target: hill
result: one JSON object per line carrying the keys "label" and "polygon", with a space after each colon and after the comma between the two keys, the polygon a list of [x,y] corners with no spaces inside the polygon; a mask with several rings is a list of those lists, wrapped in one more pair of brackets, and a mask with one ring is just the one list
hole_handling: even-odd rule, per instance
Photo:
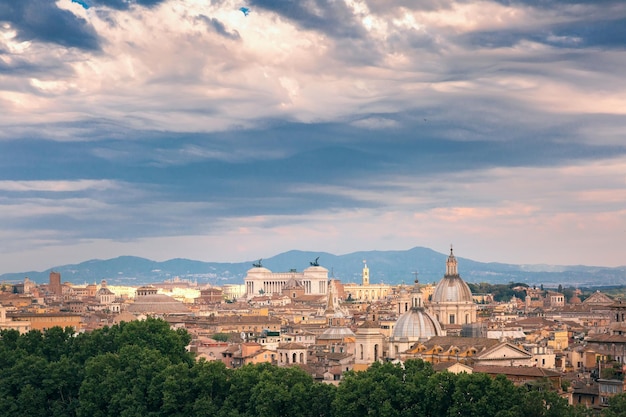
{"label": "hill", "polygon": [[[61,273],[62,280],[79,284],[85,282],[97,282],[104,279],[115,285],[136,285],[167,280],[177,277],[215,285],[229,283],[240,284],[255,260],[236,263],[205,262],[186,259],[173,259],[162,262],[131,256],[123,256],[106,260],[95,259],[72,265],[56,266],[46,270],[2,274],[0,280],[6,282],[22,281],[25,276],[38,283],[48,282],[49,273],[53,270]],[[329,275],[344,282],[360,282],[363,260],[367,260],[372,283],[396,284],[414,281],[414,272],[418,272],[420,282],[437,282],[444,274],[447,255],[421,246],[404,251],[365,251],[342,255],[335,255],[330,253],[292,250],[261,261],[263,265],[276,273],[295,269],[300,271],[308,267],[310,262],[319,257],[319,264],[329,269]],[[612,268],[588,266],[520,265],[478,262],[458,256],[460,275],[467,281],[477,283],[481,282],[496,283],[523,282],[529,284],[557,284],[580,286],[605,286],[626,284],[626,267]]]}

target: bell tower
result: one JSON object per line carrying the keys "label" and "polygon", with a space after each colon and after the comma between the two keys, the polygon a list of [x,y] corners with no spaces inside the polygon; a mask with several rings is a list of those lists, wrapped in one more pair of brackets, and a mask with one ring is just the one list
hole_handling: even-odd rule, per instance
{"label": "bell tower", "polygon": [[366,260],[363,260],[364,268],[363,266],[362,275],[362,284],[363,286],[367,286],[370,284],[370,280],[369,269],[366,263]]}

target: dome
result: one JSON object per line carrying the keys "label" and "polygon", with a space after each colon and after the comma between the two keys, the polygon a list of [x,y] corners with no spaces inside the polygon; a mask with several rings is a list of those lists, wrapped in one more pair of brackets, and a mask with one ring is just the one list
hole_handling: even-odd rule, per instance
{"label": "dome", "polygon": [[317,337],[318,340],[345,340],[346,338],[355,337],[355,333],[347,327],[330,327],[325,330],[322,334]]}
{"label": "dome", "polygon": [[432,303],[449,302],[459,303],[466,302],[473,302],[473,299],[471,291],[466,283],[458,276],[446,276],[438,283],[434,290],[432,297]]}
{"label": "dome", "polygon": [[434,290],[432,297],[432,303],[440,303],[444,302],[449,303],[473,303],[473,299],[471,291],[466,283],[461,278],[458,272],[458,264],[451,247],[449,256],[446,263],[446,273],[441,281],[437,285]]}
{"label": "dome", "polygon": [[427,312],[422,308],[413,308],[400,316],[394,327],[392,336],[392,340],[399,341],[406,338],[409,341],[420,341],[429,339],[434,336],[438,336],[443,334],[440,324]]}
{"label": "dome", "polygon": [[163,294],[153,294],[137,297],[133,303],[128,306],[128,311],[132,313],[154,313],[158,314],[177,313],[188,313],[189,309],[183,303]]}
{"label": "dome", "polygon": [[112,291],[105,287],[103,287],[96,291],[96,296],[107,295],[114,295],[114,293]]}

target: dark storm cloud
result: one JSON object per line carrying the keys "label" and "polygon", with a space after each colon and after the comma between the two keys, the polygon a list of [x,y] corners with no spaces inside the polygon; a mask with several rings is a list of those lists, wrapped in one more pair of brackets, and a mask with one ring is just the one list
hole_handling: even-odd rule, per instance
{"label": "dark storm cloud", "polygon": [[236,30],[231,33],[227,30],[225,26],[222,22],[215,18],[211,18],[204,15],[200,15],[196,18],[201,21],[211,30],[223,36],[233,40],[240,40],[240,35]]}
{"label": "dark storm cloud", "polygon": [[343,38],[357,38],[365,36],[365,32],[362,26],[356,19],[352,11],[348,8],[344,2],[340,2],[329,0],[312,0],[308,1],[294,0],[286,0],[282,1],[274,0],[252,0],[250,3],[250,9],[261,8],[272,11],[296,23],[301,27],[305,29],[314,30],[324,33],[332,37]]}
{"label": "dark storm cloud", "polygon": [[17,38],[21,40],[53,43],[68,47],[74,47],[86,50],[99,50],[100,46],[98,36],[92,26],[83,19],[66,10],[58,8],[55,2],[48,0],[0,0],[0,22],[8,22],[17,32]]}

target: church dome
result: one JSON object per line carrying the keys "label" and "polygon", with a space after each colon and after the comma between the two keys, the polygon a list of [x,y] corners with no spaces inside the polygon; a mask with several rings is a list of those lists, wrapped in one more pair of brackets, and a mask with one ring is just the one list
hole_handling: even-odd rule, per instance
{"label": "church dome", "polygon": [[441,281],[437,285],[434,290],[432,297],[432,303],[440,303],[444,302],[449,303],[464,303],[473,302],[473,299],[471,291],[466,283],[461,278],[458,272],[458,264],[451,247],[449,256],[446,263],[446,273]]}
{"label": "church dome", "polygon": [[434,290],[432,297],[432,302],[436,303],[443,302],[453,302],[457,303],[466,302],[473,302],[473,299],[471,291],[466,283],[458,276],[446,276],[438,283]]}
{"label": "church dome", "polygon": [[393,329],[392,340],[397,341],[403,340],[416,341],[421,341],[429,339],[434,336],[438,336],[444,334],[438,321],[422,308],[413,308],[400,316]]}

